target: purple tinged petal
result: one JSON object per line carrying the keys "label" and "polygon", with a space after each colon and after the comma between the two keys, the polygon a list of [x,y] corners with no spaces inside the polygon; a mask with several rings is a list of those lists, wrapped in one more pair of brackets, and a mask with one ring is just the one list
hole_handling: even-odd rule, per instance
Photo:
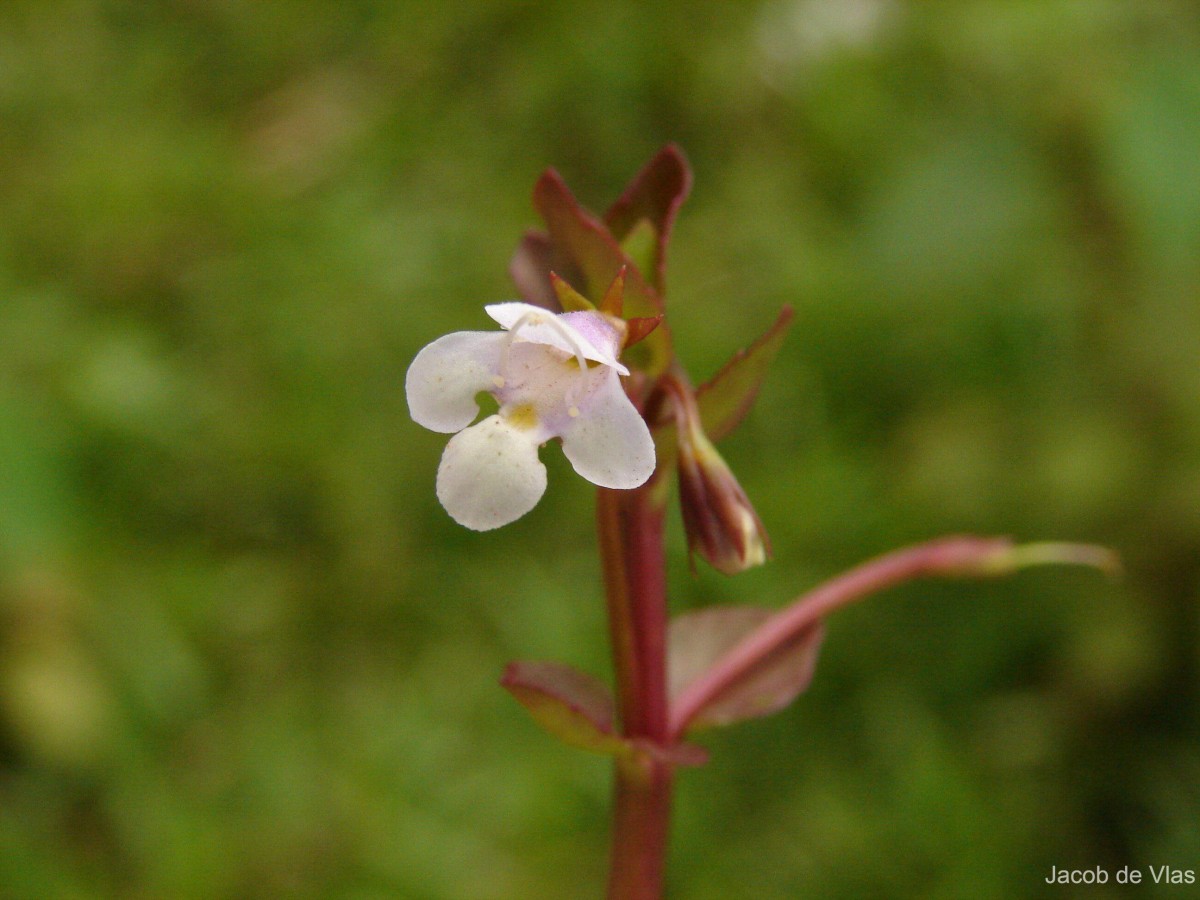
{"label": "purple tinged petal", "polygon": [[614,324],[602,313],[581,311],[562,314],[559,318],[560,323],[568,326],[589,345],[599,351],[595,357],[585,353],[586,357],[608,365],[624,375],[629,374],[627,369],[618,362],[622,344],[622,334]]}
{"label": "purple tinged petal", "polygon": [[576,349],[563,333],[567,332],[576,343],[584,358],[613,367],[622,374],[628,374],[628,370],[616,358],[620,351],[620,335],[602,314],[588,311],[573,312],[554,316],[557,326],[546,323],[550,316],[545,310],[530,304],[515,301],[489,305],[484,308],[489,316],[506,329],[511,329],[525,316],[533,315],[541,318],[541,323],[535,320],[522,325],[517,334],[519,340],[549,345],[574,356]]}

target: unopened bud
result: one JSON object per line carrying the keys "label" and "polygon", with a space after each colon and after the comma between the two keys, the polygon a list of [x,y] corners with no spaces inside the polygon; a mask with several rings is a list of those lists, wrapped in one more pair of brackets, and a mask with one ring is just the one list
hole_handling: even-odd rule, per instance
{"label": "unopened bud", "polygon": [[717,571],[731,575],[765,562],[770,554],[769,540],[759,518],[733,473],[703,430],[698,409],[690,391],[682,385],[676,385],[672,393],[675,405],[678,434],[678,462],[682,513],[690,551],[701,554]]}

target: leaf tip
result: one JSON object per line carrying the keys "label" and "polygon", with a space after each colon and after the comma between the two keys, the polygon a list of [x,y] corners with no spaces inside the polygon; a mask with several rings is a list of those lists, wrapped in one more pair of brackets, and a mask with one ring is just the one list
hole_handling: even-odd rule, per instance
{"label": "leaf tip", "polygon": [[990,574],[1006,574],[1030,567],[1044,565],[1075,565],[1093,568],[1110,577],[1119,577],[1123,571],[1123,566],[1119,555],[1114,550],[1100,545],[1052,541],[1043,541],[1024,544],[1011,545],[995,550],[982,561],[982,567]]}
{"label": "leaf tip", "polygon": [[564,312],[593,311],[597,308],[594,304],[570,285],[567,281],[551,270],[549,276],[552,285],[556,296]]}

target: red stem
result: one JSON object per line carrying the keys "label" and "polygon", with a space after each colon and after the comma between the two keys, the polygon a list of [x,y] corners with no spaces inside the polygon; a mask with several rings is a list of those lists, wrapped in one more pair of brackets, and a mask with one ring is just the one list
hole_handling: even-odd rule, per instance
{"label": "red stem", "polygon": [[[606,588],[618,707],[624,736],[664,743],[668,726],[665,652],[667,608],[663,533],[665,510],[653,481],[635,491],[598,490],[597,519]],[[662,896],[672,784],[672,766],[666,762],[639,756],[618,759],[615,768],[613,838],[608,897],[612,900],[655,900]]]}
{"label": "red stem", "polygon": [[673,772],[670,764],[645,758],[617,761],[615,773],[613,832],[607,900],[662,900],[673,780]]}

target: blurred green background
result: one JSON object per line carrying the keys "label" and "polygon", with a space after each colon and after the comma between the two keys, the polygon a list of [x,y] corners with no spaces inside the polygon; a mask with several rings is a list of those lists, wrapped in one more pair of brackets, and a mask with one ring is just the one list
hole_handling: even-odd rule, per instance
{"label": "blurred green background", "polygon": [[661,143],[680,141],[697,173],[672,246],[668,293],[677,346],[698,381],[793,303],[798,321],[753,415],[723,447],[771,533],[777,559],[736,579],[688,569],[676,514],[670,543],[676,608],[742,600],[776,605],[844,567],[898,545],[956,530],[1100,542],[1120,549],[1128,574],[1118,582],[1073,569],[1031,571],[1001,582],[910,585],[835,617],[813,689],[786,713],[707,737],[713,762],[680,778],[670,878],[674,898],[1065,896],[1041,882],[1051,867],[1200,867],[1197,612],[1200,572],[1200,11],[1194,3],[1058,0],[920,3],[895,0],[365,2],[7,0],[0,8],[0,896],[18,898],[140,897],[559,898],[600,896],[607,850],[609,765],[548,740],[495,682],[510,658],[560,659],[608,677],[589,487],[549,448],[550,491],[532,515],[487,536],[457,528],[435,502],[434,473],[445,439],[409,422],[401,383],[415,351],[445,331],[491,327],[480,305],[513,297],[505,267],[522,229],[536,224],[528,193],[542,168],[554,164],[589,207],[602,210]]}

